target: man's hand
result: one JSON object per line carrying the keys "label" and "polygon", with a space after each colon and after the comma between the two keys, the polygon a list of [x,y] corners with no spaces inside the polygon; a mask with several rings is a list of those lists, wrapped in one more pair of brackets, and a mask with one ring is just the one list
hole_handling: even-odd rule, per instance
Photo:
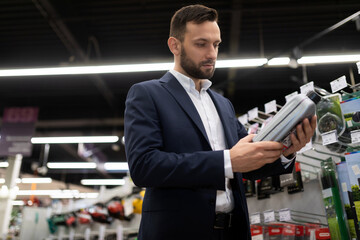
{"label": "man's hand", "polygon": [[260,168],[266,164],[271,163],[275,161],[279,158],[282,153],[283,145],[280,143],[272,141],[252,142],[252,140],[255,135],[256,134],[252,134],[245,137],[238,142],[235,146],[230,149],[230,155],[233,172],[248,172]]}
{"label": "man's hand", "polygon": [[295,153],[304,147],[311,139],[315,131],[316,127],[316,116],[315,116],[311,119],[311,123],[306,117],[303,121],[303,122],[296,127],[296,135],[292,133],[291,136],[291,140],[292,144],[289,148],[284,151],[283,155],[286,157],[294,153]]}

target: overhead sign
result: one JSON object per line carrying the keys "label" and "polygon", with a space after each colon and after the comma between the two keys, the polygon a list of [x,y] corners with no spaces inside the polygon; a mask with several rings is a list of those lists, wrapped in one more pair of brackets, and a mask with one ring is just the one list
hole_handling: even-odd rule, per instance
{"label": "overhead sign", "polygon": [[0,137],[0,156],[10,156],[18,154],[22,154],[24,156],[31,156],[32,148],[31,139],[34,133],[35,129],[35,124],[37,120],[38,116],[38,108],[34,107],[13,107],[4,109],[4,112],[1,126]]}

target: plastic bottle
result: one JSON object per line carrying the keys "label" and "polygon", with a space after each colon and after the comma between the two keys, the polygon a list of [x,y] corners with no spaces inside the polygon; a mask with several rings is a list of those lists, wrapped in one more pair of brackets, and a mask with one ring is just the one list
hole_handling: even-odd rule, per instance
{"label": "plastic bottle", "polygon": [[319,95],[313,91],[309,91],[307,95],[299,94],[294,97],[288,102],[282,108],[264,128],[260,133],[256,135],[253,139],[254,142],[263,141],[275,141],[282,142],[285,149],[291,145],[290,134],[295,131],[295,127],[300,123],[306,118],[311,119],[315,115],[316,109],[316,104],[322,99]]}

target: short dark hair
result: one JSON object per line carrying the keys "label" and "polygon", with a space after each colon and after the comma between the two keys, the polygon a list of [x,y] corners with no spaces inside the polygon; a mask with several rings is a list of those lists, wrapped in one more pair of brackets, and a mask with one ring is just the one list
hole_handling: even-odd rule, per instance
{"label": "short dark hair", "polygon": [[177,11],[176,11],[171,20],[170,27],[170,37],[174,37],[182,42],[184,38],[186,27],[187,22],[193,22],[197,24],[200,24],[206,21],[217,22],[218,18],[218,14],[216,10],[203,5],[197,4],[195,5],[191,5],[183,7]]}

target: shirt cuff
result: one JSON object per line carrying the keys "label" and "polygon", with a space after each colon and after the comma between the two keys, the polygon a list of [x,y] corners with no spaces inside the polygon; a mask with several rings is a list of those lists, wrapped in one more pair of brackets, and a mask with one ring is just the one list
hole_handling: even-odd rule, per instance
{"label": "shirt cuff", "polygon": [[286,158],[286,157],[282,155],[280,156],[282,164],[286,170],[289,166],[290,166],[293,160],[294,160],[296,156],[295,154],[293,155],[288,156],[291,158]]}
{"label": "shirt cuff", "polygon": [[230,150],[224,150],[224,163],[225,177],[228,178],[233,179],[234,177],[234,175],[232,170],[232,166],[230,156]]}

